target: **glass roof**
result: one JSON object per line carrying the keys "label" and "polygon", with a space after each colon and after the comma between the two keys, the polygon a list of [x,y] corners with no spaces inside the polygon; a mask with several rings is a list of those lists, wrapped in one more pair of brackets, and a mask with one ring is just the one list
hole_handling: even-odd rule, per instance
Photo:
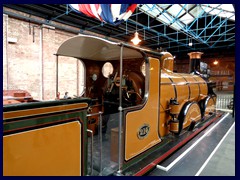
{"label": "glass roof", "polygon": [[224,18],[228,18],[234,21],[235,21],[235,12],[234,8],[232,4],[208,4],[210,5],[206,4],[201,4],[202,8],[205,8],[205,11],[210,14],[213,15],[217,15]]}
{"label": "glass roof", "polygon": [[207,13],[209,15],[216,15],[223,18],[227,18],[231,20],[235,21],[235,12],[234,8],[232,4],[203,4],[199,5],[191,4],[143,4],[143,5],[139,7],[141,11],[145,12],[145,13],[163,23],[163,24],[170,25],[173,29],[180,30],[187,26],[197,18],[199,18],[203,16],[203,14]]}
{"label": "glass roof", "polygon": [[184,24],[188,24],[191,23],[194,19],[194,17],[188,13],[186,13],[182,18],[181,16],[181,20]]}
{"label": "glass roof", "polygon": [[178,4],[175,4],[171,6],[167,11],[172,15],[175,17],[179,17],[180,16],[186,12],[186,11],[181,9],[183,8]]}

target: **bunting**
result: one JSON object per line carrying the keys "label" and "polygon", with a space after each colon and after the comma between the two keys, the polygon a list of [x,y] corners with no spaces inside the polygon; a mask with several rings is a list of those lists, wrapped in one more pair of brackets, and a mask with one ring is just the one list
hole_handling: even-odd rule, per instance
{"label": "bunting", "polygon": [[72,9],[77,12],[82,13],[90,17],[95,18],[96,18],[101,21],[104,22],[114,25],[117,25],[124,21],[126,21],[132,14],[135,10],[137,6],[137,4],[69,4]]}

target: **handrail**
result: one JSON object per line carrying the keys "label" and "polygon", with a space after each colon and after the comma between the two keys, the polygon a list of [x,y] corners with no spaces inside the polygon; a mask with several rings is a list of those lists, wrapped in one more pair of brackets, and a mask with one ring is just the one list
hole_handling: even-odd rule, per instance
{"label": "handrail", "polygon": [[233,95],[233,103],[232,114],[232,118],[234,118],[235,114],[235,84],[234,82]]}
{"label": "handrail", "polygon": [[90,117],[98,115],[102,115],[104,113],[100,111],[97,113],[88,114],[85,116]]}
{"label": "handrail", "polygon": [[102,116],[103,112],[99,111],[98,113],[87,114],[87,118],[88,117],[99,115],[99,141],[100,147],[99,145],[100,159],[100,163],[99,167],[100,165],[100,170],[99,175],[102,176]]}
{"label": "handrail", "polygon": [[87,128],[87,132],[91,133],[91,173],[88,175],[92,175],[93,171],[93,131],[88,129]]}

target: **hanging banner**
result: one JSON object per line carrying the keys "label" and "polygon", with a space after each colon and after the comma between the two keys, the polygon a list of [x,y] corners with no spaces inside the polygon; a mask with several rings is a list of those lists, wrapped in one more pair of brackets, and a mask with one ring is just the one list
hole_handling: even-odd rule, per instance
{"label": "hanging banner", "polygon": [[126,21],[132,14],[135,10],[137,6],[137,4],[69,4],[72,9],[77,12],[82,13],[90,17],[99,19],[100,21],[108,23],[113,25],[117,25],[124,21]]}

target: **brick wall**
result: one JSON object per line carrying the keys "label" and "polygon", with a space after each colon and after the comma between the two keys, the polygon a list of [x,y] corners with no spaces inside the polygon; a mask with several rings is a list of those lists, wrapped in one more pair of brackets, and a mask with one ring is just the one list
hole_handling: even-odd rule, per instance
{"label": "brick wall", "polygon": [[[71,37],[76,36],[80,29],[54,22],[50,22],[58,27],[62,27],[77,33],[72,33],[58,29],[52,29],[42,26],[42,24],[35,24],[6,15],[3,15],[3,90],[16,90],[20,89],[29,91],[34,99],[45,100],[55,99],[56,95],[56,58],[55,54],[59,46],[67,39]],[[81,61],[77,61],[75,58],[59,57],[59,66],[58,70],[59,74],[58,89],[61,98],[63,97],[65,92],[69,92],[69,96],[77,95],[81,95],[84,88],[84,78],[85,71]],[[4,10],[29,18],[31,16],[32,19],[43,21],[46,21],[38,17],[4,7]],[[8,37],[17,41],[15,42],[7,42]],[[89,32],[85,32],[88,34],[96,35],[95,33]],[[109,38],[109,40],[118,41],[115,39]],[[102,37],[104,36],[97,35],[98,36]]]}
{"label": "brick wall", "polygon": [[3,89],[7,89],[7,54],[6,56],[7,52],[7,48],[5,47],[7,47],[6,43],[7,45],[7,26],[8,16],[4,15],[3,16]]}
{"label": "brick wall", "polygon": [[[228,55],[219,57],[218,56],[214,57],[202,57],[201,60],[202,61],[208,64],[209,68],[210,68],[211,72],[210,80],[215,81],[217,84],[217,90],[222,91],[226,90],[227,91],[232,91],[233,89],[233,85],[235,82],[235,57],[232,55]],[[188,73],[189,71],[189,59],[186,59],[182,60],[175,60],[178,62],[175,64],[177,72],[182,73]],[[216,59],[219,63],[216,65],[213,64],[213,63]]]}
{"label": "brick wall", "polygon": [[[35,24],[24,21],[5,15],[3,15],[3,85],[3,89],[15,90],[18,89],[27,90],[32,95],[34,99],[45,100],[55,99],[56,95],[56,56],[54,55],[61,43],[70,37],[74,36],[77,34],[62,31],[57,29],[51,29],[43,27],[39,24]],[[76,58],[59,57],[59,91],[62,97],[64,96],[64,92],[68,91],[70,96],[77,95],[81,91],[82,87],[77,87],[77,85],[82,86],[83,82],[76,82],[82,80],[77,78],[77,71],[82,72],[83,68],[80,63],[79,67],[78,67]],[[11,10],[10,11],[29,17],[29,15]],[[17,42],[13,42],[7,41],[9,38]],[[36,17],[34,18],[38,19],[40,18]]]}
{"label": "brick wall", "polygon": [[[211,71],[211,75],[210,80],[215,81],[217,84],[217,90],[220,91],[233,91],[235,80],[235,57],[223,57],[219,58],[213,58],[209,59],[209,64]],[[219,64],[215,65],[212,63],[216,60],[218,60]]]}

